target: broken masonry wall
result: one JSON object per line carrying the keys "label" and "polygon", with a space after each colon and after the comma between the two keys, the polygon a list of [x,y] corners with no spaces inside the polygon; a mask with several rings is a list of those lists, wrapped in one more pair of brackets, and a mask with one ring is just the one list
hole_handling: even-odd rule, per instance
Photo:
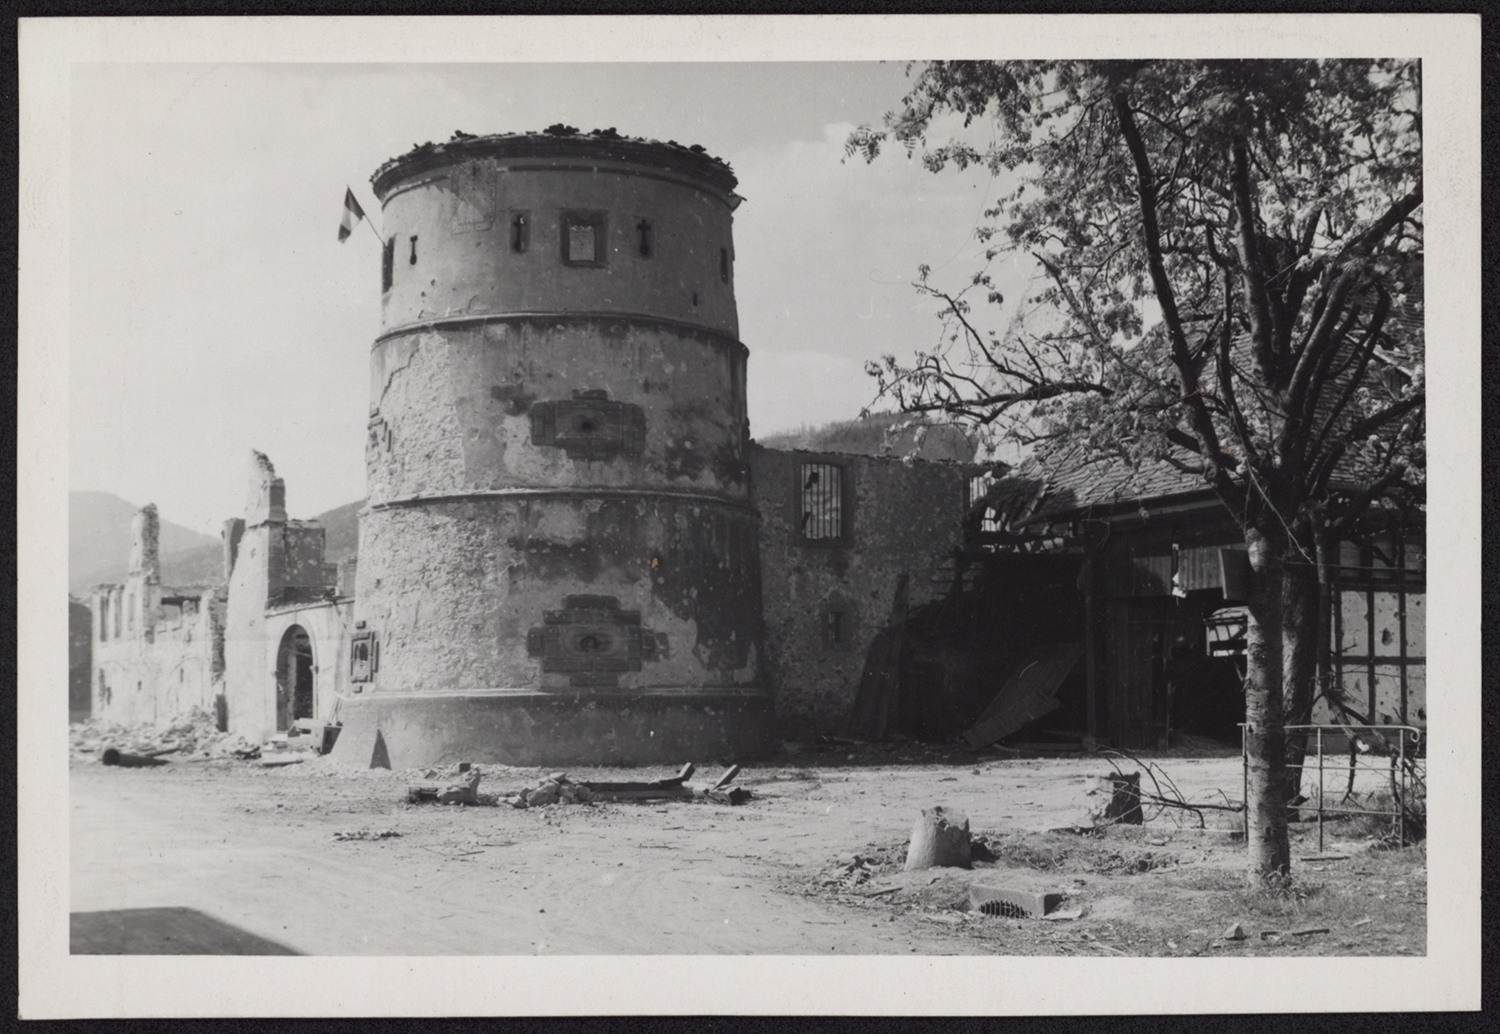
{"label": "broken masonry wall", "polygon": [[236,560],[229,582],[225,613],[224,652],[225,667],[224,698],[228,731],[241,734],[256,742],[269,735],[266,729],[274,727],[274,667],[267,663],[265,639],[266,602],[270,594],[271,572],[269,557],[274,542],[279,542],[279,526],[263,523],[246,527],[240,536]]}
{"label": "broken masonry wall", "polygon": [[295,696],[295,673],[289,661],[293,637],[300,631],[307,635],[312,654],[311,715],[304,716],[320,722],[331,722],[337,719],[338,700],[349,691],[349,644],[354,601],[344,598],[303,605],[271,608],[264,613],[262,629],[263,666],[270,674],[273,693],[269,710],[270,729],[261,733],[262,740],[284,729],[276,714],[277,694]]}
{"label": "broken masonry wall", "polygon": [[852,455],[775,450],[754,446],[749,452],[752,498],[761,515],[760,549],[768,666],[782,736],[796,739],[845,730],[867,653],[876,635],[888,622],[899,575],[907,573],[909,605],[916,606],[928,597],[942,557],[959,544],[969,469],[961,465]]}
{"label": "broken masonry wall", "polygon": [[125,584],[96,586],[90,594],[89,659],[86,713],[118,722],[164,722],[192,706],[212,707],[213,657],[219,648],[216,625],[203,606],[203,592],[165,592],[160,582],[159,521],[155,505],[147,505],[132,520],[132,542]]}
{"label": "broken masonry wall", "polygon": [[195,706],[212,711],[214,695],[214,657],[220,648],[211,609],[202,605],[198,596],[179,596],[150,630],[149,638],[144,628],[130,635],[94,641],[90,700],[92,715],[121,723],[164,722]]}
{"label": "broken masonry wall", "polygon": [[[233,556],[226,602],[223,609],[223,697],[220,716],[228,730],[260,743],[277,731],[277,659],[285,629],[295,622],[286,620],[286,596],[325,588],[331,596],[337,567],[323,561],[324,530],[314,522],[287,520],[284,483],[265,454],[252,451],[246,514],[242,529],[236,520],[225,524],[226,556]],[[297,601],[302,606],[326,603],[324,599]]]}
{"label": "broken masonry wall", "polygon": [[311,521],[289,521],[283,529],[283,551],[284,559],[282,586],[289,588],[321,588],[335,586],[338,576],[337,564],[325,563],[325,530],[321,524]]}

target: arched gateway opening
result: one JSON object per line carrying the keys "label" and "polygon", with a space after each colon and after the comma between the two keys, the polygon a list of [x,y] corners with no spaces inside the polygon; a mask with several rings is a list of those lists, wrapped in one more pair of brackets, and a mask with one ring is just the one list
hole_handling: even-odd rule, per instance
{"label": "arched gateway opening", "polygon": [[294,624],[283,635],[278,651],[276,669],[276,728],[278,732],[287,731],[295,719],[314,717],[313,660],[311,640],[304,628]]}

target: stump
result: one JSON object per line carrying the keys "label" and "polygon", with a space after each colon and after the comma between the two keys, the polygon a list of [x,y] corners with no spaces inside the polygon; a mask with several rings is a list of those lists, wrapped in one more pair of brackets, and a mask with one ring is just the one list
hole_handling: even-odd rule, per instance
{"label": "stump", "polygon": [[940,866],[969,868],[971,864],[971,853],[969,821],[963,813],[940,805],[923,809],[913,828],[905,866],[908,871]]}
{"label": "stump", "polygon": [[1143,824],[1140,791],[1140,772],[1126,774],[1116,773],[1105,776],[1085,778],[1082,792],[1074,801],[1077,816],[1073,824],[1078,828],[1094,828],[1116,824]]}
{"label": "stump", "polygon": [[1104,816],[1106,820],[1124,824],[1143,824],[1140,788],[1140,772],[1126,774],[1113,774],[1108,777],[1111,791],[1110,801]]}

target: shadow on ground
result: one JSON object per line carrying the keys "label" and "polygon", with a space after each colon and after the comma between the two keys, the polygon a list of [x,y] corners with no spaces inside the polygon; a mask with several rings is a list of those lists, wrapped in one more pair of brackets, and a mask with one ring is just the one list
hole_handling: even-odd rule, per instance
{"label": "shadow on ground", "polygon": [[70,954],[107,955],[297,955],[301,953],[190,908],[180,907],[160,907],[72,913],[70,917]]}

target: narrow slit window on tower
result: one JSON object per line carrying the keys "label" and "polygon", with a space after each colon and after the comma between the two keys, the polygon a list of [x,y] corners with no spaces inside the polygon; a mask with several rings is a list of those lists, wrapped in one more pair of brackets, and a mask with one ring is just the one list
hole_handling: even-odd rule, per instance
{"label": "narrow slit window on tower", "polygon": [[510,246],[512,251],[516,253],[524,253],[529,249],[530,226],[529,212],[516,212],[512,214],[510,225]]}
{"label": "narrow slit window on tower", "polygon": [[410,239],[410,244],[409,265],[417,265],[417,245],[418,237],[414,234]]}
{"label": "narrow slit window on tower", "polygon": [[393,235],[384,242],[382,261],[382,293],[389,291],[393,283],[393,273],[395,242],[395,238]]}
{"label": "narrow slit window on tower", "polygon": [[799,529],[802,539],[809,541],[837,542],[847,538],[847,527],[845,499],[845,470],[834,463],[809,462],[799,464],[799,485],[798,494],[800,515]]}
{"label": "narrow slit window on tower", "polygon": [[729,283],[730,273],[729,253],[727,248],[720,248],[720,276],[722,282]]}
{"label": "narrow slit window on tower", "polygon": [[638,237],[638,246],[639,254],[643,257],[651,257],[653,250],[653,227],[649,220],[642,219],[636,225]]}
{"label": "narrow slit window on tower", "polygon": [[606,259],[606,218],[603,212],[587,212],[567,211],[562,214],[561,227],[562,260],[565,265],[576,266],[604,266]]}

